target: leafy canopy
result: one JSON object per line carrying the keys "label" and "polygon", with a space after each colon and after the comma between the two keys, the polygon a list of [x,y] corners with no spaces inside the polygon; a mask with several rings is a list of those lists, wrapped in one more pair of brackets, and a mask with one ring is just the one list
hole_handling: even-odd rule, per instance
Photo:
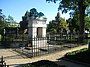
{"label": "leafy canopy", "polygon": [[88,6],[90,9],[90,0],[45,0],[47,1],[56,3],[56,1],[60,1],[59,7],[58,10],[62,10],[62,13],[67,13],[69,10],[71,15],[72,15],[77,11],[79,11],[79,31],[80,29],[79,34],[79,41],[82,42],[83,42],[84,38],[83,34],[84,35],[85,24],[84,20],[85,16],[85,11]]}
{"label": "leafy canopy", "polygon": [[23,16],[22,17],[22,21],[20,21],[20,26],[22,30],[27,29],[28,24],[27,19],[28,17],[36,19],[37,17],[41,17],[45,15],[41,12],[38,12],[35,8],[31,8],[33,9],[30,9],[30,11],[26,11],[25,15]]}
{"label": "leafy canopy", "polygon": [[37,17],[41,17],[45,15],[41,12],[36,12],[38,11],[34,8],[33,8],[29,10],[31,11],[29,13],[28,11],[24,14],[28,17],[32,17],[36,18]]}
{"label": "leafy canopy", "polygon": [[[77,10],[79,9],[79,5],[82,1],[83,3],[82,7],[84,7],[85,8],[89,6],[90,7],[90,0],[45,0],[48,2],[52,2],[56,3],[56,1],[60,1],[58,10],[61,10],[63,14],[64,13],[67,13],[69,10],[71,15],[72,14]],[[71,11],[72,10],[74,11]],[[89,9],[90,9],[90,8],[89,8]]]}
{"label": "leafy canopy", "polygon": [[0,9],[0,34],[3,34],[3,27],[4,29],[6,25],[5,24],[4,20],[5,16],[2,12],[2,9]]}
{"label": "leafy canopy", "polygon": [[60,13],[58,11],[56,18],[55,16],[55,20],[50,21],[48,25],[47,26],[47,32],[54,32],[54,33],[63,31],[64,33],[68,28],[68,24],[65,20],[64,18],[60,17]]}

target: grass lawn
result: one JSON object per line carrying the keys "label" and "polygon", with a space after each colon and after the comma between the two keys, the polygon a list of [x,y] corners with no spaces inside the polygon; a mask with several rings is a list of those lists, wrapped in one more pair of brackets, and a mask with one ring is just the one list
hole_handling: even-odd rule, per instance
{"label": "grass lawn", "polygon": [[85,63],[90,64],[90,61],[89,52],[87,48],[85,48],[83,49],[78,50],[71,52],[69,52],[65,54],[64,58],[71,60],[73,60],[77,62],[81,62]]}

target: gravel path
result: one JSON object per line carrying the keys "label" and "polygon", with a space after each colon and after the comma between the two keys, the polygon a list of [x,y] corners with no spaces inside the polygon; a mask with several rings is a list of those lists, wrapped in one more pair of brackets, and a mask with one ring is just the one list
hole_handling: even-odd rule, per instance
{"label": "gravel path", "polygon": [[[81,49],[87,47],[87,45],[82,45],[84,46],[81,46],[73,48],[66,50],[56,52],[49,54],[41,56],[31,58],[27,58],[24,56],[22,56],[18,53],[11,50],[13,49],[0,49],[0,56],[4,55],[2,56],[7,57],[11,57],[9,56],[14,57],[15,56],[15,58],[9,58],[5,58],[5,60],[8,66],[9,64],[10,66],[11,67],[15,66],[13,65],[21,64],[30,63],[40,60],[48,60],[53,61],[61,65],[63,65],[63,64],[68,66],[66,67],[72,67],[74,65],[76,67],[86,67],[81,65],[80,65],[66,61],[62,60],[56,60],[59,58],[63,57],[65,53],[66,55],[67,52],[71,52],[72,51]],[[14,59],[16,58],[17,56],[17,59]]]}
{"label": "gravel path", "polygon": [[24,56],[23,56],[16,52],[11,49],[0,49],[0,57],[3,56],[5,60],[6,59],[21,59],[26,57]]}

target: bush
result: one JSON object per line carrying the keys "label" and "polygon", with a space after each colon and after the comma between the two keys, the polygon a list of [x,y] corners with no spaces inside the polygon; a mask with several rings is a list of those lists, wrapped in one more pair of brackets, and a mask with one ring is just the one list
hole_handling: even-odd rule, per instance
{"label": "bush", "polygon": [[66,53],[65,56],[75,55],[80,53],[83,52],[87,51],[88,49],[87,48],[83,48],[83,49],[78,50]]}
{"label": "bush", "polygon": [[78,50],[66,53],[64,57],[62,57],[70,60],[72,60],[77,61],[90,64],[89,57],[89,53],[87,48],[83,48],[83,49]]}

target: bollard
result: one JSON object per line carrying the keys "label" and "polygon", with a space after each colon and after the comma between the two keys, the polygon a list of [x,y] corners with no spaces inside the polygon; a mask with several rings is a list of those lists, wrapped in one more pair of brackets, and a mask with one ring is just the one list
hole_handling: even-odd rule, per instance
{"label": "bollard", "polygon": [[3,56],[1,56],[1,59],[0,63],[1,63],[0,67],[3,67],[5,61],[3,60]]}
{"label": "bollard", "polygon": [[88,44],[88,48],[89,54],[90,56],[90,41]]}

